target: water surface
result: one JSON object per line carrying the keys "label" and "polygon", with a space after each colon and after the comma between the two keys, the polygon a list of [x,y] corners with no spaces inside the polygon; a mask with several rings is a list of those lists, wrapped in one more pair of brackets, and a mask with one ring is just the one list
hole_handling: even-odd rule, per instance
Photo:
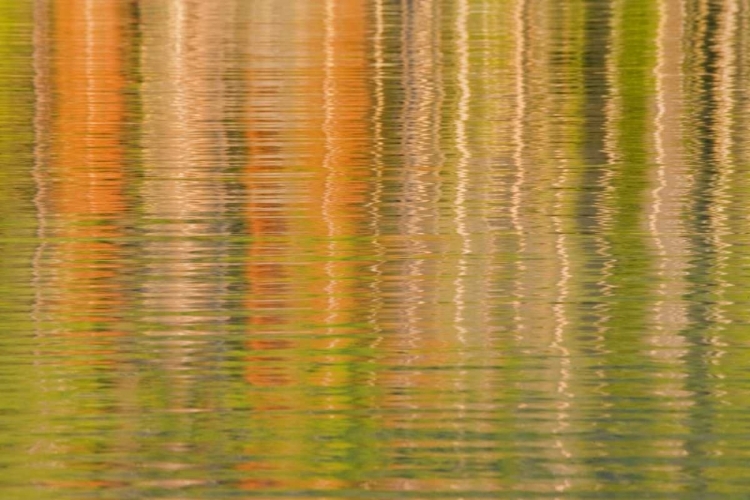
{"label": "water surface", "polygon": [[21,0],[0,3],[0,492],[14,499],[475,498],[737,498],[750,492],[750,301],[750,88],[750,4],[741,0]]}

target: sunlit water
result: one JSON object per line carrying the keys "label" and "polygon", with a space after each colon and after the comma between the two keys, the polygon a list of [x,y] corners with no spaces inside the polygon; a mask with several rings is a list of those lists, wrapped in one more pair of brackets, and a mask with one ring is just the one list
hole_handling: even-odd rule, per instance
{"label": "sunlit water", "polygon": [[20,0],[0,2],[0,497],[19,500],[312,498],[521,498],[743,498],[750,490],[750,6],[743,0]]}

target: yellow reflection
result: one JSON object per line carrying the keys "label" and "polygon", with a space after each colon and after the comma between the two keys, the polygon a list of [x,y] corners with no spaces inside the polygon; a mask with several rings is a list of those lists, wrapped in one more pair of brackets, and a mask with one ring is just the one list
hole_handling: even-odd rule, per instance
{"label": "yellow reflection", "polygon": [[656,85],[657,93],[654,142],[656,151],[655,186],[651,194],[648,222],[657,256],[657,272],[660,278],[658,292],[661,297],[655,306],[656,312],[655,325],[663,338],[653,340],[666,349],[658,349],[658,355],[678,359],[684,351],[678,349],[684,343],[678,332],[687,325],[687,310],[682,297],[686,292],[685,274],[688,268],[687,260],[689,249],[685,238],[686,230],[680,214],[686,210],[687,196],[690,185],[690,174],[681,167],[685,152],[681,147],[682,141],[681,127],[682,101],[681,69],[683,62],[681,46],[683,38],[682,29],[684,10],[681,0],[665,0],[660,3],[660,19],[658,39],[658,58],[656,70]]}
{"label": "yellow reflection", "polygon": [[[511,189],[511,197],[510,218],[518,240],[517,261],[517,271],[519,276],[525,274],[526,268],[523,257],[526,248],[525,233],[521,211],[524,202],[522,194],[525,182],[525,160],[524,123],[526,116],[525,80],[526,70],[526,31],[526,0],[517,0],[514,12],[514,28],[515,56],[514,60],[515,88],[515,109],[513,137],[513,141],[515,148],[513,155],[515,171],[515,179]],[[523,306],[520,301],[526,294],[520,281],[515,292],[516,301],[514,301],[516,332],[515,334],[518,340],[522,340],[525,334],[526,327],[522,320],[521,310]]]}
{"label": "yellow reflection", "polygon": [[466,344],[469,332],[466,326],[466,297],[469,284],[468,258],[472,251],[472,245],[468,219],[467,198],[469,194],[469,173],[471,154],[468,143],[467,130],[467,124],[469,117],[469,106],[471,99],[471,88],[469,82],[470,65],[469,56],[469,5],[467,0],[459,0],[457,4],[457,12],[455,25],[456,37],[456,52],[458,60],[458,114],[455,125],[455,134],[458,153],[458,158],[456,163],[457,183],[454,204],[456,230],[461,241],[455,281],[455,315],[454,322],[460,344]]}
{"label": "yellow reflection", "polygon": [[[690,393],[685,389],[686,366],[684,360],[688,347],[682,332],[689,324],[687,306],[683,296],[689,291],[685,278],[689,270],[690,246],[686,236],[687,232],[682,216],[689,209],[687,196],[691,181],[689,172],[683,167],[685,154],[683,132],[681,127],[683,94],[682,83],[684,6],[682,0],[663,0],[659,6],[660,19],[657,37],[657,61],[655,69],[656,101],[654,140],[656,164],[652,176],[653,188],[647,214],[648,226],[655,251],[655,270],[658,277],[657,298],[654,307],[654,332],[650,340],[653,346],[651,354],[665,364],[665,370],[656,373],[655,392],[670,410],[683,410],[691,405]],[[683,439],[669,440],[670,448],[664,452],[677,456],[687,453]]]}

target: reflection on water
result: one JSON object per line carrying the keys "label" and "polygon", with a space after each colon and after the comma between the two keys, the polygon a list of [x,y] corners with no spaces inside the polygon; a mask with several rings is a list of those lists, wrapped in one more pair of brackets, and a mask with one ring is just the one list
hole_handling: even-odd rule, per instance
{"label": "reflection on water", "polygon": [[750,487],[745,469],[750,387],[744,375],[749,283],[747,230],[750,96],[744,84],[750,74],[750,4],[729,0],[320,0],[26,0],[0,4],[0,201],[0,271],[3,461],[0,483],[9,498],[570,498],[738,498]]}

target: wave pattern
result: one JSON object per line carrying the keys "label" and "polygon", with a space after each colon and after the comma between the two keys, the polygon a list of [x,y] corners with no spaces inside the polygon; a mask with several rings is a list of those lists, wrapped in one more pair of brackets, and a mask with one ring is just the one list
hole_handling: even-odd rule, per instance
{"label": "wave pattern", "polygon": [[0,333],[1,488],[16,499],[228,498],[736,498],[747,492],[747,340],[750,242],[747,237],[750,97],[744,84],[750,71],[750,7],[733,0],[162,0],[25,0],[0,4]]}

